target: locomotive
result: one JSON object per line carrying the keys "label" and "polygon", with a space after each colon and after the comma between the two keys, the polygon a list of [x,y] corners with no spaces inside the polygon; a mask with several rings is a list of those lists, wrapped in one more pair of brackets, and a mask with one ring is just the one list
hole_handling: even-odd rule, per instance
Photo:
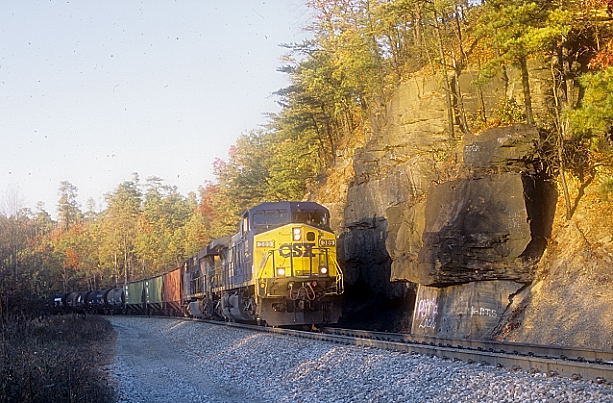
{"label": "locomotive", "polygon": [[[315,202],[286,202],[264,202],[246,211],[241,217],[237,234],[213,240],[195,256],[186,260],[183,264],[163,274],[125,284],[123,288],[100,293],[102,299],[91,299],[101,306],[109,306],[105,296],[113,295],[112,307],[119,306],[117,295],[121,290],[121,306],[124,311],[135,313],[185,315],[200,318],[266,324],[270,326],[280,326],[336,323],[340,315],[340,296],[343,292],[343,275],[336,259],[336,238],[331,229],[329,211]],[[70,307],[77,306],[79,298],[74,298],[74,293],[62,303]]]}

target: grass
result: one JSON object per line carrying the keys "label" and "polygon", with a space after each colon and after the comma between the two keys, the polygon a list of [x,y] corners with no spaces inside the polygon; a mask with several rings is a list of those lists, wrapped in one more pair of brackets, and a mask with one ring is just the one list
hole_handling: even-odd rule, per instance
{"label": "grass", "polygon": [[0,402],[113,402],[116,396],[103,368],[109,360],[115,334],[109,322],[100,317],[92,316],[85,318],[69,315],[30,319],[14,317],[0,324]]}

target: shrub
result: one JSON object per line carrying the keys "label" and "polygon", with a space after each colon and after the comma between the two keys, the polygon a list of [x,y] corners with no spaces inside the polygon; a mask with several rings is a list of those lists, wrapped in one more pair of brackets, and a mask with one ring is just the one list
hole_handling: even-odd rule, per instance
{"label": "shrub", "polygon": [[112,402],[115,397],[113,389],[103,371],[109,357],[108,347],[114,338],[114,332],[109,322],[99,317],[80,318],[68,315],[31,319],[20,317],[9,318],[0,328],[0,402]]}

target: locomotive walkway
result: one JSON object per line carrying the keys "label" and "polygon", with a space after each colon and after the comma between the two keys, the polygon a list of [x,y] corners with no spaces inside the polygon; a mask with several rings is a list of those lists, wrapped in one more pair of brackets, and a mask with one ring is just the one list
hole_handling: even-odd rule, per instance
{"label": "locomotive walkway", "polygon": [[613,401],[613,386],[609,383],[600,383],[508,369],[382,349],[344,345],[194,321],[172,318],[116,317],[109,318],[118,332],[117,357],[110,370],[116,376],[121,402],[160,401],[193,401],[358,402],[434,402],[553,401],[586,402]]}

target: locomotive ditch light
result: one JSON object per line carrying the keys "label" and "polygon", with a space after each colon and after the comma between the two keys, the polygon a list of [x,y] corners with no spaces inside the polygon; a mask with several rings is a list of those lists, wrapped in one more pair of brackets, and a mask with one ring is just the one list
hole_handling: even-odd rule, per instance
{"label": "locomotive ditch light", "polygon": [[301,240],[302,236],[302,229],[300,228],[293,228],[292,231],[292,236],[294,241],[298,241]]}
{"label": "locomotive ditch light", "polygon": [[328,268],[324,266],[320,267],[320,273],[323,274],[327,274],[328,272]]}
{"label": "locomotive ditch light", "polygon": [[277,276],[281,277],[285,276],[286,272],[284,267],[277,267],[276,270]]}

